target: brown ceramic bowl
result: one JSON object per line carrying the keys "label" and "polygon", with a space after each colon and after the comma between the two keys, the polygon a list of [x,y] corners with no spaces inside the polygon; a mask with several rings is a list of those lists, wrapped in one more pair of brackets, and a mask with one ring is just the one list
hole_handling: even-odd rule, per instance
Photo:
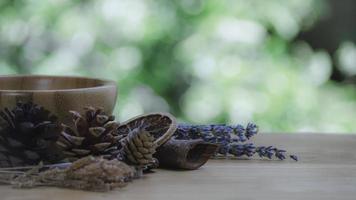
{"label": "brown ceramic bowl", "polygon": [[49,110],[58,117],[61,122],[69,123],[71,119],[68,110],[76,110],[82,112],[84,107],[89,105],[97,107],[103,107],[108,114],[111,114],[115,106],[117,95],[117,87],[115,82],[106,80],[81,77],[51,76],[29,75],[21,75],[17,76],[0,76],[0,109],[7,108],[13,108],[18,101],[26,102],[31,101],[44,107]]}

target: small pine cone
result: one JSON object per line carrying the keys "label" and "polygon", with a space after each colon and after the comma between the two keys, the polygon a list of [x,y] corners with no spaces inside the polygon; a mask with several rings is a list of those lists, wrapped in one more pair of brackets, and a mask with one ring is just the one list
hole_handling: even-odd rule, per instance
{"label": "small pine cone", "polygon": [[63,125],[63,130],[59,139],[56,144],[62,149],[64,154],[68,160],[73,161],[88,155],[99,155],[105,158],[109,159],[116,158],[120,152],[121,147],[119,142],[123,136],[118,135],[117,128],[119,126],[117,122],[114,121],[114,116],[105,114],[102,109],[98,108],[91,107],[87,107],[86,106],[84,116],[75,111],[69,111],[72,115],[74,124],[73,126]]}
{"label": "small pine cone", "polygon": [[122,154],[128,163],[129,162],[133,164],[142,166],[147,169],[153,168],[157,167],[158,161],[151,156],[155,153],[155,149],[169,140],[175,131],[177,127],[176,120],[173,116],[168,113],[150,113],[135,117],[123,123],[119,126],[117,130],[119,134],[125,137],[121,143],[123,147]]}
{"label": "small pine cone", "polygon": [[153,158],[153,154],[156,152],[157,144],[154,142],[155,140],[154,136],[152,135],[147,131],[144,129],[136,128],[132,130],[122,142],[122,146],[124,147],[124,154],[127,160],[131,163],[137,165],[144,166],[158,162]]}

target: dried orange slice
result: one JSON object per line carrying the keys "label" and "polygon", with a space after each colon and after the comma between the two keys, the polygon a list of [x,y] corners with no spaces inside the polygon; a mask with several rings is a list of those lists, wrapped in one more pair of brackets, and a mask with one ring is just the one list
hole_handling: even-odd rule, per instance
{"label": "dried orange slice", "polygon": [[151,113],[147,114],[143,114],[128,120],[120,124],[117,130],[119,134],[125,136],[129,134],[133,130],[138,128],[143,129],[149,132],[155,139],[154,143],[158,146],[160,146],[170,139],[176,130],[177,129],[177,125],[175,117],[168,113]]}

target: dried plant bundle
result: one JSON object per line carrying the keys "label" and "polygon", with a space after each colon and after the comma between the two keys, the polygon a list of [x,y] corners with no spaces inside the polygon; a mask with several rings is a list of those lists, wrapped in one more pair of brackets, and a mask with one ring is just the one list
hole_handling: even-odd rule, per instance
{"label": "dried plant bundle", "polygon": [[[109,160],[99,157],[88,156],[71,163],[61,164],[57,167],[49,166],[45,166],[46,168],[51,167],[44,170],[44,165],[38,165],[27,171],[21,171],[21,168],[15,168],[16,170],[9,168],[4,168],[0,169],[0,183],[10,184],[17,188],[31,188],[41,186],[52,186],[93,191],[108,191],[120,187],[124,187],[127,183],[129,181],[136,176],[136,171],[133,167],[115,159],[113,160]],[[23,168],[28,170],[28,167]]]}

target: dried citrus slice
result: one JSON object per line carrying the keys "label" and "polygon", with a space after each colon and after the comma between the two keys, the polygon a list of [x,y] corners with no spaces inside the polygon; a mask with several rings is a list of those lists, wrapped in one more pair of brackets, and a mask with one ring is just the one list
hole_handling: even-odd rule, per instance
{"label": "dried citrus slice", "polygon": [[151,113],[147,114],[143,114],[128,120],[122,123],[117,129],[119,134],[124,136],[129,134],[133,130],[138,128],[143,129],[149,132],[155,139],[154,143],[158,146],[160,146],[170,139],[174,133],[177,128],[177,125],[175,117],[168,113]]}

